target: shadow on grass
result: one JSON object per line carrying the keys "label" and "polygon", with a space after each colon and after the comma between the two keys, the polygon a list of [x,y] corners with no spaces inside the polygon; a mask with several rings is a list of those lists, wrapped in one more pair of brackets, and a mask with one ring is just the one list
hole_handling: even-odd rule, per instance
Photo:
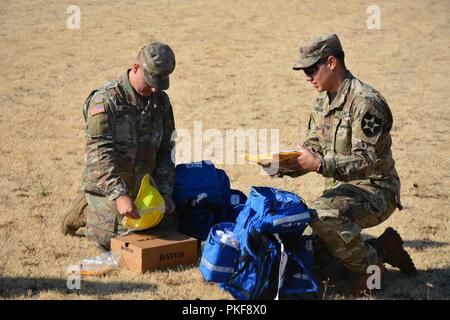
{"label": "shadow on grass", "polygon": [[342,281],[328,288],[325,295],[323,295],[324,289],[324,284],[320,282],[318,296],[327,299],[351,299],[396,300],[427,300],[432,299],[445,300],[450,299],[450,293],[448,279],[450,279],[450,268],[445,269],[434,269],[418,270],[417,275],[412,277],[405,275],[397,269],[389,269],[382,280],[382,290],[373,290],[368,294],[356,297],[352,296],[347,296],[340,294],[341,290],[346,287],[346,282]]}
{"label": "shadow on grass", "polygon": [[444,247],[449,245],[449,243],[445,242],[440,242],[428,240],[405,240],[404,242],[404,246],[407,247],[417,249],[419,250],[427,248],[435,248]]}
{"label": "shadow on grass", "polygon": [[[403,238],[404,242],[404,247],[407,248],[413,248],[419,250],[425,249],[428,248],[438,248],[442,247],[449,246],[449,242],[443,242],[427,240],[404,240]],[[364,240],[372,239],[377,237],[363,232],[361,235]]]}
{"label": "shadow on grass", "polygon": [[385,285],[385,289],[379,292],[376,296],[379,299],[394,299],[407,300],[412,299],[416,300],[441,299],[450,299],[449,289],[450,269],[433,269],[432,268],[423,270],[417,269],[417,275],[413,277],[409,277],[403,274],[398,270],[389,270]]}
{"label": "shadow on grass", "polygon": [[[5,298],[13,298],[19,296],[23,296],[30,298],[44,292],[51,291],[57,291],[63,294],[75,294],[79,295],[106,296],[119,293],[150,291],[156,291],[158,287],[156,284],[129,282],[102,282],[93,278],[81,280],[79,289],[68,289],[68,280],[63,278],[35,278],[13,277],[0,277],[0,297]],[[69,281],[69,283],[76,283],[73,281]]]}

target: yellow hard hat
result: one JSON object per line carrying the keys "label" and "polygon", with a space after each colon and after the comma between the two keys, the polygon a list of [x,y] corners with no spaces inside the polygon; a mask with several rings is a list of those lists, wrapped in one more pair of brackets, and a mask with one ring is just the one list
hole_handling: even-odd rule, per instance
{"label": "yellow hard hat", "polygon": [[133,230],[144,230],[158,225],[163,219],[165,211],[165,203],[164,199],[157,189],[153,187],[150,181],[150,175],[146,174],[142,180],[138,194],[135,200],[135,204],[141,218],[137,219],[133,219],[128,217],[123,217],[122,224],[126,227]]}

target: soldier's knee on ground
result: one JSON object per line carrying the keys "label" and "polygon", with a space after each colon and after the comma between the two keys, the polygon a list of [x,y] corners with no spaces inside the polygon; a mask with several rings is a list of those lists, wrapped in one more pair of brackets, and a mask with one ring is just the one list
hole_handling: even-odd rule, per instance
{"label": "soldier's knee on ground", "polygon": [[86,236],[104,249],[110,251],[110,240],[122,233],[125,229],[121,223],[122,217],[118,212],[115,202],[104,197],[100,197],[88,194],[87,196],[87,200],[89,204],[90,210],[87,217],[87,225]]}
{"label": "soldier's knee on ground", "polygon": [[332,218],[328,216],[322,218],[319,214],[314,216],[310,224],[311,227],[324,245],[332,255],[341,260],[344,265],[350,270],[354,272],[364,272],[367,264],[367,249],[363,242],[362,238],[360,234],[361,229],[358,225],[343,217],[337,218]]}
{"label": "soldier's knee on ground", "polygon": [[377,225],[379,220],[372,209],[371,204],[367,201],[363,191],[357,192],[353,189],[348,189],[343,186],[327,191],[310,206],[313,211],[313,217],[310,223],[311,227],[332,255],[341,260],[348,269],[355,272],[364,272],[368,265],[378,263],[377,251],[369,245],[364,243],[360,233],[362,228],[367,225],[360,226],[359,222],[367,223],[369,225]]}
{"label": "soldier's knee on ground", "polygon": [[103,251],[110,251],[110,240],[115,237],[117,236],[117,235],[111,232],[101,228],[94,226],[88,224],[86,231],[86,237],[93,242]]}

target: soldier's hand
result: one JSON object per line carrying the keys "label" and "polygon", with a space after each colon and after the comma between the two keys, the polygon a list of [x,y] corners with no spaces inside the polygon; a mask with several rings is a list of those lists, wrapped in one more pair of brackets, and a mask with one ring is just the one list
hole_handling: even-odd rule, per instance
{"label": "soldier's hand", "polygon": [[126,195],[122,195],[117,198],[116,197],[116,202],[117,208],[119,212],[122,216],[126,216],[132,219],[138,219],[141,217],[140,216],[136,209],[134,202],[130,196]]}
{"label": "soldier's hand", "polygon": [[288,159],[279,161],[271,161],[266,163],[260,162],[259,163],[262,167],[266,174],[272,177],[277,177],[281,178],[286,175],[287,176],[297,176],[302,175],[307,173],[306,171],[302,170],[297,161],[297,157],[292,159]]}
{"label": "soldier's hand", "polygon": [[300,169],[301,169],[307,172],[318,172],[321,163],[319,159],[312,153],[301,145],[297,145],[297,147],[302,154],[296,159],[295,159]]}
{"label": "soldier's hand", "polygon": [[261,166],[265,173],[272,177],[278,176],[279,177],[280,177],[279,172],[280,167],[279,169],[278,163],[277,163],[270,161],[261,161],[257,163]]}
{"label": "soldier's hand", "polygon": [[176,206],[171,197],[167,195],[163,195],[164,201],[165,199],[166,213],[168,217],[172,217],[173,214],[175,210]]}

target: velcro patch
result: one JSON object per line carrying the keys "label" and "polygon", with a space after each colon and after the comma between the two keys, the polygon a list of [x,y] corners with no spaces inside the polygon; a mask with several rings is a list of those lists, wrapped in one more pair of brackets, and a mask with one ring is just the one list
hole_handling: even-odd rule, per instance
{"label": "velcro patch", "polygon": [[367,137],[372,137],[378,135],[381,131],[383,123],[382,119],[379,118],[367,112],[364,116],[361,122],[361,126],[364,133]]}
{"label": "velcro patch", "polygon": [[90,112],[92,117],[93,116],[97,114],[102,113],[106,111],[104,104],[97,104],[92,107],[91,106]]}

